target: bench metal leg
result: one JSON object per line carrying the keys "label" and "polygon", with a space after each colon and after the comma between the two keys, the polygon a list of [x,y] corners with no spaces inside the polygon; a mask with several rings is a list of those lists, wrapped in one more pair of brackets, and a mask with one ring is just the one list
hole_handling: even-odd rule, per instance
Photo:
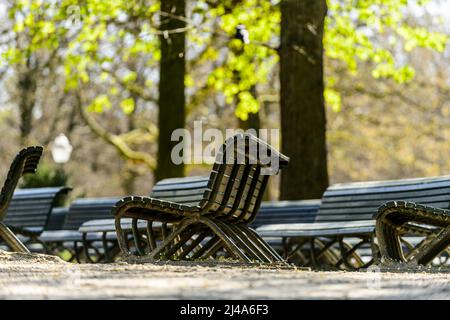
{"label": "bench metal leg", "polygon": [[147,234],[148,243],[150,250],[154,250],[156,247],[156,243],[155,236],[153,230],[152,223],[153,223],[152,221],[148,221],[146,230]]}
{"label": "bench metal leg", "polygon": [[[145,232],[146,244],[150,250],[148,254],[141,245],[142,231],[138,229],[138,220],[143,218],[132,217],[132,233],[134,244],[138,256],[143,256],[147,255],[149,259],[155,259],[162,256],[169,259],[173,257],[178,259],[187,257],[189,253],[195,251],[190,258],[196,257],[200,258],[206,255],[211,256],[222,248],[243,262],[251,262],[253,261],[267,263],[278,262],[283,260],[276,251],[272,248],[253,231],[245,225],[240,225],[209,218],[202,216],[198,216],[193,218],[187,218],[176,224],[172,222],[172,230],[168,231],[167,223],[162,223],[162,230],[163,242],[157,245],[153,231],[152,222],[148,221]],[[131,255],[130,247],[126,239],[125,234],[121,227],[121,216],[116,216],[116,225],[117,239],[121,250],[124,255]],[[200,246],[201,241],[210,233],[216,236],[221,240],[218,242],[210,243],[207,248],[195,249]]]}
{"label": "bench metal leg", "polygon": [[[348,269],[352,270],[356,270],[370,266],[373,262],[373,257],[368,263],[364,263],[360,256],[355,251],[363,245],[371,242],[371,239],[364,238],[359,242],[352,247],[345,243],[342,237],[339,240],[339,244],[341,255],[340,262],[344,264]],[[356,265],[352,264],[349,260],[349,258],[354,258]]]}
{"label": "bench metal leg", "polygon": [[132,221],[132,231],[134,243],[135,246],[138,254],[142,256],[145,255],[145,251],[141,244],[141,237],[138,228],[138,220],[137,218],[133,218]]}
{"label": "bench metal leg", "polygon": [[167,236],[166,237],[161,245],[154,250],[150,252],[149,257],[154,259],[156,258],[162,253],[167,250],[167,248],[171,245],[172,241],[184,231],[190,225],[186,223],[181,225],[173,229],[172,233]]}
{"label": "bench metal leg", "polygon": [[[356,252],[357,249],[370,241],[373,237],[364,238],[354,246],[350,247],[344,240],[343,237],[328,238],[310,237],[306,237],[304,238],[294,238],[289,240],[286,248],[287,254],[286,261],[302,266],[309,266],[315,268],[334,268],[342,269],[343,264],[345,268],[353,270],[365,267],[373,263],[372,259],[369,263],[364,264],[360,257]],[[301,251],[305,244],[309,244],[309,250],[308,248],[309,257],[305,256]],[[350,257],[356,260],[356,266],[349,261]],[[294,256],[298,256],[301,261],[294,260]],[[338,250],[333,250],[334,245],[338,245]]]}
{"label": "bench metal leg", "polygon": [[180,259],[183,259],[187,258],[187,255],[198,246],[199,246],[202,241],[209,235],[212,234],[208,231],[204,231],[200,233],[199,233],[195,239],[192,239],[191,243],[183,249],[182,253],[179,256]]}
{"label": "bench metal leg", "polygon": [[175,244],[173,245],[167,250],[165,254],[169,257],[175,254],[178,259],[180,255],[180,253],[178,252],[181,247],[186,244],[186,242],[190,239],[198,232],[198,228],[191,228],[185,230],[181,233],[175,238],[176,240]]}
{"label": "bench metal leg", "polygon": [[102,235],[102,239],[101,237],[102,242],[102,246],[104,251],[104,261],[107,262],[112,262],[113,260],[110,254],[110,251],[108,245],[107,236],[107,232],[103,232]]}
{"label": "bench metal leg", "polygon": [[[96,263],[101,261],[102,257],[102,256],[99,250],[94,246],[92,241],[88,241],[87,238],[87,233],[83,233],[82,236],[82,249],[85,256],[87,262],[90,263]],[[93,260],[90,253],[89,252],[89,248],[93,249],[95,253],[96,260]],[[102,237],[102,241],[103,243],[103,239]]]}
{"label": "bench metal leg", "polygon": [[[155,259],[162,254],[165,258],[169,258],[179,252],[179,256],[185,256],[183,247],[185,244],[190,252],[195,248],[192,246],[186,245],[188,241],[192,241],[196,244],[196,239],[192,239],[194,235],[199,233],[202,228],[207,228],[220,239],[220,245],[244,262],[250,262],[253,260],[261,261],[262,257],[255,253],[252,249],[247,240],[244,240],[244,236],[239,228],[234,227],[220,221],[214,221],[211,219],[203,217],[192,219],[186,219],[173,228],[172,232],[168,233],[165,239],[158,247],[151,251],[148,255],[150,259]],[[193,257],[200,257],[199,252],[204,255],[207,251],[209,255],[221,248],[218,244],[212,242],[211,246],[194,253]]]}
{"label": "bench metal leg", "polygon": [[223,248],[223,246],[219,238],[219,241],[213,242],[211,246],[210,245],[204,253],[203,256],[205,258],[213,257],[217,252]]}
{"label": "bench metal leg", "polygon": [[301,252],[301,249],[308,239],[304,238],[299,239],[295,238],[288,238],[290,239],[285,238],[285,242],[284,247],[285,254],[284,259],[291,262],[295,254],[296,255],[300,257],[301,262],[303,262],[307,261],[307,259],[305,255]]}
{"label": "bench metal leg", "polygon": [[80,254],[82,250],[83,252],[83,248],[79,249],[78,246],[78,241],[74,241],[73,243],[74,251],[74,256],[75,260],[77,263],[81,263],[81,258]]}
{"label": "bench metal leg", "polygon": [[200,217],[197,221],[207,226],[222,240],[224,245],[228,250],[229,252],[233,252],[236,256],[238,256],[241,261],[246,262],[251,262],[251,259],[247,256],[239,245],[230,238],[227,235],[217,224],[210,219],[204,217]]}
{"label": "bench metal leg", "polygon": [[[32,236],[34,237],[31,237],[25,242],[24,243],[25,246],[35,244],[40,244],[42,247],[42,253],[41,251],[37,251],[38,253],[51,254],[52,254],[51,250],[47,244],[41,240],[36,236]],[[34,250],[33,252],[35,252]]]}
{"label": "bench metal leg", "polygon": [[0,236],[13,251],[17,252],[26,253],[31,253],[28,249],[17,237],[3,222],[0,222]]}
{"label": "bench metal leg", "polygon": [[[205,253],[208,252],[212,247],[216,247],[218,245],[222,245],[222,240],[217,235],[213,235],[207,242],[207,243],[202,246],[197,250],[195,251],[191,257],[192,260],[198,259],[202,257],[206,257],[204,258],[210,257]],[[233,257],[238,258],[232,251],[231,253],[230,253]]]}
{"label": "bench metal leg", "polygon": [[440,231],[436,236],[436,237],[432,239],[426,247],[421,250],[413,257],[412,262],[423,265],[430,263],[434,258],[447,248],[450,244],[450,225]]}
{"label": "bench metal leg", "polygon": [[338,240],[336,238],[332,239],[327,239],[327,241],[323,241],[322,239],[315,237],[311,239],[311,246],[310,250],[312,251],[311,256],[313,260],[310,264],[308,260],[303,266],[311,265],[315,267],[330,266],[336,266],[336,262],[337,258],[335,254],[332,254],[331,249],[333,245],[337,243]]}
{"label": "bench metal leg", "polygon": [[270,262],[270,260],[266,259],[261,253],[252,249],[256,248],[250,243],[244,240],[240,231],[233,226],[225,223],[216,221],[217,226],[231,239],[234,241],[234,242],[250,260],[259,261]]}
{"label": "bench metal leg", "polygon": [[277,253],[275,249],[274,249],[257,234],[254,230],[250,228],[245,225],[239,225],[238,227],[242,228],[243,232],[247,235],[248,238],[256,244],[259,249],[263,251],[266,255],[270,257],[271,262],[280,262],[285,260]]}

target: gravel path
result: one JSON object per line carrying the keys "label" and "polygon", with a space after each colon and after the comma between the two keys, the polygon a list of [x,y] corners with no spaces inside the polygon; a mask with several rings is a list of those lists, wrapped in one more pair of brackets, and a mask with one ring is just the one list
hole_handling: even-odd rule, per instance
{"label": "gravel path", "polygon": [[330,272],[315,272],[290,268],[274,268],[225,264],[161,263],[129,264],[124,262],[111,264],[85,264],[79,265],[64,262],[58,258],[49,256],[0,252],[0,299],[20,299],[24,298],[41,299],[118,299],[125,298],[148,299],[369,299],[416,299],[420,298],[433,299],[450,299],[450,273],[424,273]]}

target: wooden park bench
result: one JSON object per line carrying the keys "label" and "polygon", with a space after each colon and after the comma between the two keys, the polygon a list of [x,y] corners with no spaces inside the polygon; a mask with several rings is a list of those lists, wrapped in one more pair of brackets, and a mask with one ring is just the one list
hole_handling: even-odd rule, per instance
{"label": "wooden park bench", "polygon": [[[438,208],[448,208],[450,201],[450,175],[433,178],[429,178],[337,184],[329,187],[324,194],[314,223],[297,223],[265,225],[260,227],[255,230],[263,237],[282,237],[286,239],[286,257],[302,265],[350,268],[351,269],[364,267],[373,263],[373,259],[364,262],[356,251],[362,248],[371,248],[371,258],[378,258],[378,247],[375,240],[375,221],[373,217],[379,207],[389,201],[398,200],[411,201]],[[408,239],[420,239],[429,235],[425,229],[415,229],[409,228],[407,233],[403,233],[401,239],[403,246],[412,250],[413,246]],[[407,239],[406,235],[416,237]]]}
{"label": "wooden park bench", "polygon": [[72,188],[66,187],[44,187],[42,188],[17,189],[12,198],[5,217],[3,221],[18,237],[27,247],[35,243],[39,243],[39,235],[46,229],[51,219],[54,206],[62,202]]}
{"label": "wooden park bench", "polygon": [[[80,261],[86,259],[91,262],[91,255],[88,254],[89,249],[94,250],[96,255],[100,254],[95,246],[91,245],[94,242],[104,241],[100,233],[92,233],[88,235],[84,235],[77,230],[85,221],[93,219],[99,219],[111,217],[111,208],[117,200],[117,198],[96,198],[95,200],[88,198],[81,198],[73,201],[68,208],[58,208],[55,213],[59,215],[56,220],[59,220],[59,223],[55,221],[43,232],[39,236],[39,242],[42,243],[44,252],[51,254],[58,254],[64,251],[70,252],[70,257],[66,260],[73,261],[73,260]],[[62,217],[64,222],[61,223]]]}
{"label": "wooden park bench", "polygon": [[[299,222],[312,222],[314,219],[320,204],[320,200],[308,200],[304,201],[284,201],[262,202],[258,213],[255,219],[249,226],[255,228],[267,224],[272,224],[278,222],[292,223]],[[107,219],[96,219],[87,221],[82,224],[79,229],[85,239],[89,234],[102,233],[102,239],[106,239],[107,241],[102,242],[101,255],[95,260],[98,261],[110,262],[115,260],[118,256],[116,237],[115,219],[111,218]],[[185,184],[189,182],[202,183],[202,188],[206,189],[208,183],[209,177],[188,177],[180,179],[164,179],[155,184],[150,197],[160,199],[166,201],[182,201],[174,192],[170,193],[162,190],[167,188],[169,181],[172,189],[180,189],[174,183]],[[153,236],[156,243],[164,240],[171,228],[171,225],[166,223],[152,223]],[[132,236],[132,219],[121,219],[122,231],[128,233],[127,239],[129,247],[135,246],[131,234]],[[280,253],[281,253],[284,247],[280,236],[275,238],[265,238],[264,240]],[[147,223],[139,220],[138,226],[139,232],[146,232],[147,228]],[[103,209],[108,212],[117,201],[112,204],[104,203]],[[94,205],[99,199],[94,198],[89,201]],[[90,210],[87,206],[86,210]]]}
{"label": "wooden park bench", "polygon": [[[269,178],[268,174],[264,175],[261,173],[271,168],[269,163],[259,156],[264,153],[254,151],[265,151],[280,165],[269,173],[275,174],[288,163],[289,159],[262,141],[249,134],[238,134],[226,141],[217,156],[205,190],[204,181],[196,183],[190,181],[183,184],[180,179],[168,180],[160,185],[159,196],[153,195],[158,198],[142,197],[127,197],[118,202],[113,210],[116,221],[116,232],[119,245],[123,254],[127,256],[132,254],[128,245],[128,240],[121,226],[121,219],[132,219],[132,232],[137,253],[142,256],[146,255],[149,259],[164,258],[169,259],[173,257],[184,259],[208,258],[221,249],[225,249],[232,257],[244,262],[271,262],[282,261],[281,257],[248,226],[255,219]],[[164,224],[172,224],[172,229],[162,242],[157,245],[152,226],[155,221]],[[139,220],[147,222],[147,229],[144,235],[138,227]],[[160,199],[163,194],[177,198],[175,202]],[[206,244],[200,245],[205,238],[209,238]]]}
{"label": "wooden park bench", "polygon": [[26,247],[8,227],[5,223],[5,219],[7,216],[7,211],[9,206],[19,179],[26,173],[35,173],[38,164],[43,151],[43,148],[39,146],[33,146],[21,150],[17,155],[11,164],[5,181],[0,194],[0,236],[3,240],[13,251],[22,252],[30,252]]}

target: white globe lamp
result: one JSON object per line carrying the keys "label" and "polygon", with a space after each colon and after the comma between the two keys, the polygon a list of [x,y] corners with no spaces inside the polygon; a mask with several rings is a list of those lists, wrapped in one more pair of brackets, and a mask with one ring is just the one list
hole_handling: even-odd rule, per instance
{"label": "white globe lamp", "polygon": [[63,164],[69,161],[72,151],[73,148],[69,140],[65,135],[61,133],[55,139],[53,143],[53,145],[51,149],[52,156],[54,161],[59,164]]}

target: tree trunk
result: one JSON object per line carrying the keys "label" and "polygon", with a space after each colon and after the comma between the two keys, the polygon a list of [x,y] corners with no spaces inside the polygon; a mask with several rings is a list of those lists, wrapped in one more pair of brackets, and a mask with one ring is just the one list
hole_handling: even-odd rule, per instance
{"label": "tree trunk", "polygon": [[258,133],[260,128],[260,120],[259,113],[249,113],[248,115],[248,119],[244,121],[244,120],[239,119],[239,128],[243,129],[245,131],[252,129],[256,130],[256,133]]}
{"label": "tree trunk", "polygon": [[[160,70],[159,93],[159,130],[158,145],[157,168],[155,174],[156,181],[160,180],[164,178],[182,176],[184,175],[184,165],[175,165],[171,159],[171,150],[179,142],[175,141],[171,141],[171,134],[175,129],[184,128],[185,124],[185,98],[184,87],[185,65],[185,32],[169,32],[160,36],[161,53]],[[160,30],[172,30],[185,27],[185,23],[176,17],[184,17],[186,4],[184,0],[161,0],[161,11],[166,13],[170,16],[161,15]]]}
{"label": "tree trunk", "polygon": [[281,0],[281,12],[282,18],[281,27],[280,68],[280,89],[282,152],[291,158],[290,165],[282,172],[281,183],[281,199],[293,200],[298,199],[320,198],[328,185],[326,138],[326,120],[323,93],[324,89],[323,72],[323,37],[324,21],[327,11],[326,0]]}
{"label": "tree trunk", "polygon": [[[121,187],[125,194],[135,194],[135,184],[136,180],[139,176],[138,172],[137,172],[135,167],[131,161],[126,160],[124,165],[123,172],[120,174],[121,178]],[[132,113],[128,115],[128,122],[127,131],[130,132],[136,129],[136,123],[135,125],[136,117],[136,107]],[[135,107],[137,105],[138,99],[135,94],[131,94],[131,98],[133,99]]]}
{"label": "tree trunk", "polygon": [[29,68],[29,62],[24,69],[20,68],[18,78],[19,100],[20,124],[20,143],[23,147],[30,143],[30,135],[32,130],[32,126],[33,112],[35,104],[36,96],[36,75],[34,69]]}
{"label": "tree trunk", "polygon": [[[244,129],[242,130],[246,131],[250,129],[254,129],[255,130],[257,134],[259,134],[259,130],[261,127],[261,123],[260,119],[259,112],[257,113],[249,113],[248,115],[248,119],[244,121],[239,118],[238,117],[239,128]],[[250,90],[251,94],[256,98],[257,94],[255,85],[254,87],[253,85]]]}

